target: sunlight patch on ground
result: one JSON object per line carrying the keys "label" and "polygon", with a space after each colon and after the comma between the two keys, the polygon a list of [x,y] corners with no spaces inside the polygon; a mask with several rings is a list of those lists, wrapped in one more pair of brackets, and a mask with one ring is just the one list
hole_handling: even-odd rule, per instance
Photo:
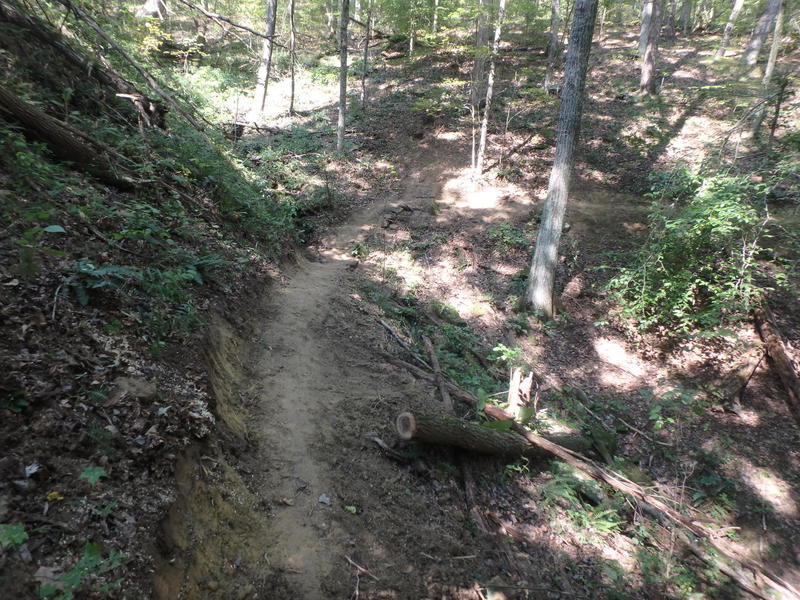
{"label": "sunlight patch on ground", "polygon": [[593,343],[594,350],[602,361],[617,368],[609,370],[604,369],[601,375],[601,381],[607,385],[622,385],[629,384],[645,375],[645,369],[642,361],[628,351],[620,341],[609,338],[598,338]]}
{"label": "sunlight patch on ground", "polygon": [[787,483],[768,470],[748,464],[743,470],[741,478],[765,503],[769,505],[777,512],[788,518],[797,518],[800,514],[797,504],[792,497],[792,487]]}
{"label": "sunlight patch on ground", "polygon": [[447,141],[457,141],[463,139],[465,133],[457,131],[444,131],[442,132],[436,133],[434,137],[438,140]]}

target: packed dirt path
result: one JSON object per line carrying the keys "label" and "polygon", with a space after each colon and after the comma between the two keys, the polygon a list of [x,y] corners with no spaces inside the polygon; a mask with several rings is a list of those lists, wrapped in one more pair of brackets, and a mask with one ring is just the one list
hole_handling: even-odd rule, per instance
{"label": "packed dirt path", "polygon": [[[386,334],[360,307],[359,284],[371,276],[352,255],[353,248],[381,226],[383,215],[431,202],[439,193],[442,168],[429,152],[414,163],[426,166],[410,167],[395,197],[378,199],[320,241],[312,258],[301,258],[286,280],[270,289],[249,369],[255,379],[246,383],[258,392],[250,432],[257,450],[247,465],[259,496],[272,508],[266,527],[265,555],[270,568],[283,576],[271,581],[272,593],[310,600],[350,596],[360,585],[362,598],[370,586],[407,598],[423,592],[424,579],[413,564],[425,544],[417,541],[431,522],[420,509],[428,503],[407,487],[405,506],[395,506],[396,492],[408,474],[386,459],[365,436],[377,433],[386,438],[396,411],[413,404],[437,402],[430,393],[407,375],[390,370],[375,350]],[[458,519],[448,524],[446,538],[456,538],[465,532]]]}

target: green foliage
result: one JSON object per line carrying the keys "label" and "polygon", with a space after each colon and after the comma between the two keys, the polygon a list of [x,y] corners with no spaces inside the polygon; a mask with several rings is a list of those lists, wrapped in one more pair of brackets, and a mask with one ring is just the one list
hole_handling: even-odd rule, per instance
{"label": "green foliage", "polygon": [[85,480],[93,485],[98,484],[101,478],[106,478],[109,476],[107,472],[103,467],[97,466],[89,466],[79,475],[79,479]]}
{"label": "green foliage", "polygon": [[119,588],[122,582],[121,578],[106,582],[102,576],[119,567],[126,557],[120,552],[113,549],[105,556],[101,545],[96,543],[87,543],[84,547],[82,556],[65,572],[58,576],[56,582],[42,584],[38,591],[39,598],[50,598],[54,600],[72,600],[80,590],[93,580],[97,581],[96,589],[101,595],[106,596],[113,590]]}
{"label": "green foliage", "polygon": [[650,218],[651,236],[635,257],[631,266],[622,268],[609,284],[622,302],[624,314],[634,318],[641,330],[663,325],[670,334],[685,334],[697,328],[712,329],[741,317],[761,291],[756,279],[758,272],[757,256],[761,249],[759,241],[764,223],[762,214],[750,199],[760,192],[746,179],[723,175],[712,175],[699,180],[685,173],[668,178],[658,175],[651,194],[672,201],[667,206],[662,202],[654,203]]}
{"label": "green foliage", "polygon": [[23,524],[0,524],[0,548],[5,549],[18,547],[28,539],[28,535]]}
{"label": "green foliage", "polygon": [[487,230],[486,235],[489,241],[498,251],[505,252],[512,250],[527,250],[531,245],[531,241],[525,232],[520,228],[507,223],[492,224]]}

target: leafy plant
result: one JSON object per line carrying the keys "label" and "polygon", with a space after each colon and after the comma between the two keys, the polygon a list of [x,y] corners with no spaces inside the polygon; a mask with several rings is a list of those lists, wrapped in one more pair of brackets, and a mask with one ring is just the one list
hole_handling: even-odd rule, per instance
{"label": "leafy plant", "polygon": [[23,524],[0,524],[0,548],[5,549],[18,547],[28,539],[28,535]]}
{"label": "leafy plant", "polygon": [[[84,547],[82,556],[75,562],[69,570],[59,575],[54,583],[43,583],[38,590],[39,597],[55,600],[72,600],[80,589],[86,586],[87,582],[92,579],[100,580],[101,576],[119,567],[125,559],[125,554],[113,549],[105,557],[101,544],[87,543]],[[121,578],[111,581],[101,581],[97,587],[97,591],[104,595],[119,587],[122,582]]]}
{"label": "leafy plant", "polygon": [[685,175],[665,181],[656,180],[651,194],[672,200],[671,204],[654,203],[650,218],[651,236],[634,258],[632,266],[622,268],[609,284],[622,302],[624,314],[634,318],[641,330],[660,325],[670,334],[685,334],[696,328],[712,329],[741,317],[761,292],[756,280],[758,265],[756,258],[761,250],[759,241],[764,223],[763,216],[751,200],[759,191],[746,179],[723,175],[710,175],[699,183]]}
{"label": "leafy plant", "polygon": [[87,481],[93,485],[97,484],[101,478],[106,478],[109,476],[107,472],[103,467],[97,466],[90,466],[85,469],[79,476],[79,478]]}
{"label": "leafy plant", "polygon": [[523,230],[508,223],[492,224],[487,230],[486,236],[495,248],[500,251],[508,251],[513,249],[524,250],[530,247],[531,243],[529,238]]}

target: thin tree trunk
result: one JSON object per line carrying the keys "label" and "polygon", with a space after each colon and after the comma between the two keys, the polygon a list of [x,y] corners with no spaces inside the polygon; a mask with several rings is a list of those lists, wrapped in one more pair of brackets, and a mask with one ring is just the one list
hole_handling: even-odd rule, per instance
{"label": "thin tree trunk", "polygon": [[766,42],[769,32],[773,29],[773,25],[781,4],[783,0],[767,0],[766,4],[757,22],[743,55],[743,60],[747,69],[750,70],[756,65],[763,46]]}
{"label": "thin tree trunk", "polygon": [[720,46],[716,53],[716,57],[723,57],[739,15],[744,5],[744,0],[734,0],[731,12],[724,29]]}
{"label": "thin tree trunk", "polygon": [[496,22],[488,75],[486,96],[482,119],[476,164],[476,172],[479,176],[482,172],[484,160],[489,116],[493,92],[493,88],[496,65],[496,56],[498,51],[503,21],[505,16],[505,12],[506,0],[499,0],[499,8]]}
{"label": "thin tree trunk", "polygon": [[486,48],[488,44],[490,30],[488,25],[487,12],[487,6],[491,0],[478,0],[479,6],[479,13],[477,18],[476,31],[476,40],[475,44],[476,52],[473,66],[472,75],[471,102],[472,106],[477,107],[485,96],[485,79],[487,56]]}
{"label": "thin tree trunk", "polygon": [[434,0],[433,10],[432,29],[432,34],[436,34],[438,31],[438,20],[439,4],[440,0]]}
{"label": "thin tree trunk", "polygon": [[339,105],[337,129],[337,151],[342,151],[344,147],[344,140],[345,126],[347,107],[347,81],[348,59],[348,34],[349,12],[349,0],[341,0],[341,9],[339,29],[340,68],[339,81]]}
{"label": "thin tree trunk", "polygon": [[782,0],[774,23],[773,37],[769,56],[761,84],[761,91],[762,103],[754,116],[752,131],[752,136],[754,140],[758,139],[765,114],[766,114],[767,101],[780,47],[784,9]]}
{"label": "thin tree trunk", "polygon": [[650,0],[651,8],[649,16],[649,23],[642,22],[642,29],[645,39],[644,52],[641,57],[641,73],[639,90],[642,94],[653,95],[657,93],[656,84],[656,67],[658,55],[658,45],[660,36],[662,7],[661,4],[662,0]]}
{"label": "thin tree trunk", "polygon": [[296,78],[296,34],[295,11],[295,0],[289,0],[289,22],[290,36],[289,41],[290,75],[291,79],[290,90],[290,97],[289,114],[294,115],[295,90]]}
{"label": "thin tree trunk", "polygon": [[560,27],[560,14],[561,4],[560,0],[552,0],[549,36],[547,48],[547,62],[544,86],[546,90],[552,87],[552,79],[560,51],[560,39],[559,35]]}
{"label": "thin tree trunk", "polygon": [[372,27],[372,0],[368,0],[367,8],[366,31],[363,61],[362,84],[362,91],[361,100],[362,108],[366,109],[367,101],[367,78],[369,66],[369,48],[371,39]]}
{"label": "thin tree trunk", "polygon": [[576,0],[565,69],[565,78],[559,115],[555,155],[535,251],[531,266],[525,300],[527,306],[550,317],[555,314],[554,295],[555,272],[559,245],[574,159],[574,153],[580,128],[587,69],[598,5],[598,0]]}
{"label": "thin tree trunk", "polygon": [[[262,53],[257,76],[257,81],[252,110],[252,118],[256,120],[260,119],[264,109],[268,88],[273,50],[273,37],[263,39]],[[266,29],[267,36],[274,36],[276,27],[277,5],[277,0],[268,0],[267,8]]]}
{"label": "thin tree trunk", "polygon": [[638,54],[640,59],[644,56],[649,33],[649,26],[652,21],[653,0],[644,0],[642,5],[641,24],[639,38]]}

